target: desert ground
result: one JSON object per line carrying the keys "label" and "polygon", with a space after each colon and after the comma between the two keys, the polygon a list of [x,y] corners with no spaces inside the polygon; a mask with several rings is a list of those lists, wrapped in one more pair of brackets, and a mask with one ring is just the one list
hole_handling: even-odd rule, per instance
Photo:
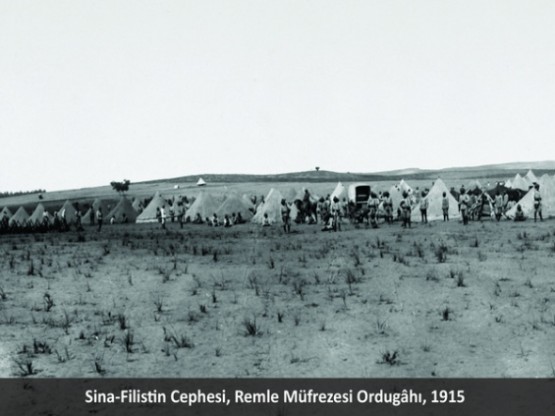
{"label": "desert ground", "polygon": [[517,223],[487,219],[464,226],[458,221],[415,224],[411,230],[382,223],[379,229],[345,223],[341,232],[322,232],[319,225],[293,225],[292,234],[284,234],[280,226],[264,227],[248,224],[223,229],[205,226],[169,224],[167,231],[154,224],[105,226],[100,233],[90,226],[83,232],[7,235],[0,236],[0,377],[469,377],[551,377],[555,376],[555,279],[555,221]]}

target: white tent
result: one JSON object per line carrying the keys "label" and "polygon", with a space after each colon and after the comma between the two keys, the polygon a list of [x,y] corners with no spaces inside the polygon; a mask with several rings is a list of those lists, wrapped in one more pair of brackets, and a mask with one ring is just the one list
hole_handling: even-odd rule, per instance
{"label": "white tent", "polygon": [[28,223],[38,225],[43,223],[45,216],[50,222],[53,218],[52,217],[46,210],[42,203],[39,203],[31,215],[28,220]]}
{"label": "white tent", "polygon": [[205,186],[206,184],[206,182],[201,178],[200,177],[196,184],[198,186]]}
{"label": "white tent", "polygon": [[332,202],[334,197],[337,197],[339,201],[341,201],[345,198],[347,198],[347,188],[340,182],[338,182],[334,190],[331,194],[330,197]]}
{"label": "white tent", "polygon": [[4,217],[4,215],[5,213],[9,221],[10,217],[11,219],[12,214],[8,207],[4,207],[0,213],[0,222]]}
{"label": "white tent", "polygon": [[[438,178],[430,190],[425,198],[428,202],[427,216],[429,221],[443,220],[442,200],[444,191],[449,201],[449,218],[452,219],[460,218],[460,214],[458,208],[458,203],[442,180]],[[411,215],[412,221],[419,221],[421,217],[420,210],[420,203],[414,206]]]}
{"label": "white tent", "polygon": [[66,200],[65,202],[58,212],[58,216],[60,219],[65,218],[67,224],[70,224],[74,222],[77,218],[77,211],[69,200]]}
{"label": "white tent", "polygon": [[529,170],[525,176],[524,178],[531,184],[535,183],[539,183],[539,181],[535,174],[534,174],[532,170]]}
{"label": "white tent", "polygon": [[158,220],[156,215],[157,213],[157,208],[159,209],[165,207],[166,212],[166,216],[169,216],[169,208],[170,206],[164,198],[163,199],[158,190],[152,199],[142,212],[136,218],[136,222],[139,223],[157,222]]}
{"label": "white tent", "polygon": [[22,226],[26,225],[28,218],[29,220],[29,215],[25,209],[21,206],[10,219],[9,221],[9,225],[11,226],[15,225]]}
{"label": "white tent", "polygon": [[398,185],[401,190],[402,191],[406,191],[409,195],[413,193],[413,190],[411,186],[409,186],[407,182],[406,183],[404,179],[402,179]]}
{"label": "white tent", "polygon": [[519,189],[524,191],[528,191],[531,185],[531,183],[526,179],[521,176],[517,173],[514,178],[512,182],[512,186],[510,186],[514,189]]}
{"label": "white tent", "polygon": [[110,221],[112,217],[116,223],[126,223],[124,222],[133,223],[136,221],[138,215],[137,211],[133,208],[132,203],[123,195],[118,203],[111,211],[106,218]]}
{"label": "white tent", "polygon": [[203,191],[199,195],[191,205],[185,214],[185,217],[189,217],[191,221],[194,221],[198,213],[203,221],[207,218],[212,218],[213,214],[217,211],[220,206],[219,201],[212,195]]}
{"label": "white tent", "polygon": [[216,211],[219,218],[223,218],[227,214],[231,218],[233,213],[238,214],[239,212],[244,220],[250,220],[253,215],[249,209],[252,205],[247,206],[243,199],[237,195],[231,193],[225,200]]}
{"label": "white tent", "polygon": [[283,198],[281,193],[275,189],[272,188],[266,197],[265,202],[258,207],[256,213],[252,219],[252,222],[260,224],[264,223],[264,214],[267,214],[268,219],[270,223],[275,223],[282,224],[281,215],[281,201]]}

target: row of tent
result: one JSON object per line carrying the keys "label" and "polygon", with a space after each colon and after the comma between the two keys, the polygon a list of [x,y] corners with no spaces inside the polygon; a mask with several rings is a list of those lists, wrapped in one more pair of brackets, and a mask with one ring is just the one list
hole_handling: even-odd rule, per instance
{"label": "row of tent", "polygon": [[[215,213],[221,218],[225,215],[240,214],[245,221],[251,220],[256,223],[263,223],[266,215],[270,223],[281,222],[281,200],[284,198],[291,203],[296,200],[302,200],[305,196],[305,189],[297,191],[293,189],[285,196],[278,190],[272,188],[264,200],[256,209],[248,195],[239,196],[235,194],[228,195],[223,202],[209,193],[201,192],[184,214],[191,221],[200,216],[202,220],[209,218]],[[183,207],[179,207],[177,199],[171,204],[157,192],[144,209],[138,199],[131,201],[124,196],[119,201],[114,208],[110,209],[106,202],[96,199],[83,217],[86,222],[101,207],[106,220],[113,218],[116,223],[129,222],[146,223],[158,221],[157,212],[161,207],[172,208],[177,215]],[[539,183],[544,217],[555,216],[555,178],[545,174],[538,180],[530,170],[525,178],[518,175],[511,181],[513,185],[524,186],[521,180],[532,181],[524,190],[528,191],[518,203],[526,215],[532,215],[534,208],[534,190],[530,188],[533,183]],[[444,191],[449,201],[449,218],[460,218],[457,201],[441,179],[437,179],[425,197],[428,202],[428,221],[443,219],[442,202]],[[46,215],[50,221],[54,218],[45,209],[40,202],[30,216],[22,206],[13,214],[7,207],[0,212],[0,219],[7,215],[10,225],[40,224]],[[392,199],[394,211],[398,208],[405,192],[413,194],[413,189],[402,179],[400,182],[389,189],[389,193]],[[340,200],[354,200],[357,184],[351,185],[347,188],[339,182],[330,195],[332,200],[335,196]],[[75,222],[78,212],[70,202],[66,201],[58,212],[69,223]],[[419,203],[413,209],[413,216],[415,220],[419,218]],[[514,217],[516,205],[505,214],[510,218]],[[468,186],[481,188],[479,181],[472,181]],[[295,218],[297,207],[292,203],[291,217]],[[319,198],[311,194],[311,202],[316,202]]]}
{"label": "row of tent", "polygon": [[546,185],[555,179],[546,173],[539,178],[534,174],[532,170],[529,170],[526,175],[522,176],[517,173],[512,179],[508,179],[504,184],[507,188],[519,189],[523,191],[528,191],[531,186],[536,183],[540,185],[540,187]]}

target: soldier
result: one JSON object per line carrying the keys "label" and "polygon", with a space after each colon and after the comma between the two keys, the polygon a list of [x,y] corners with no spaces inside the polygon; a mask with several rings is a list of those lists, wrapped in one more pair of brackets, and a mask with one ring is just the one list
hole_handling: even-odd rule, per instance
{"label": "soldier", "polygon": [[383,205],[385,214],[385,218],[388,224],[392,224],[393,220],[393,202],[391,197],[388,191],[385,191],[383,195]]}
{"label": "soldier", "polygon": [[377,196],[374,192],[370,192],[370,197],[368,201],[369,217],[372,228],[378,228],[377,219],[377,214],[379,203],[379,201]]}
{"label": "soldier", "polygon": [[286,233],[290,233],[290,213],[291,209],[290,208],[287,204],[285,199],[281,199],[281,215],[283,223],[283,228]]}
{"label": "soldier", "polygon": [[405,229],[408,225],[408,228],[411,228],[411,217],[412,205],[412,201],[409,195],[405,190],[402,195],[403,196],[403,200],[401,205],[402,213],[401,211],[402,218],[403,220],[402,225]]}
{"label": "soldier", "polygon": [[468,211],[469,207],[470,199],[464,188],[461,188],[461,190],[459,200],[459,206],[463,221],[463,224],[466,225],[468,224]]}
{"label": "soldier", "polygon": [[426,193],[424,192],[426,191],[422,191],[421,196],[420,202],[421,222],[426,224],[428,223],[427,216],[427,211],[429,206],[429,202],[427,198],[425,198]]}
{"label": "soldier", "polygon": [[96,213],[96,218],[98,227],[97,230],[99,233],[101,230],[101,229],[103,221],[103,217],[102,208],[99,206]]}
{"label": "soldier", "polygon": [[543,221],[542,212],[542,202],[541,204],[542,198],[539,189],[539,184],[535,183],[534,186],[534,222],[538,221],[537,220],[538,215],[541,221]]}
{"label": "soldier", "polygon": [[443,192],[442,197],[442,207],[443,217],[443,221],[449,221],[449,200],[447,196],[446,192]]}

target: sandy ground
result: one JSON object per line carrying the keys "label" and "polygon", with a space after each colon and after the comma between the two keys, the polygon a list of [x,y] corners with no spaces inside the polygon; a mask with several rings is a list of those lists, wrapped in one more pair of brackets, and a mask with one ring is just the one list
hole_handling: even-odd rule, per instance
{"label": "sandy ground", "polygon": [[293,233],[285,235],[280,228],[245,225],[228,229],[189,225],[182,230],[173,223],[166,232],[154,224],[105,227],[100,234],[89,228],[81,233],[0,236],[0,376],[77,377],[426,377],[551,377],[555,375],[555,221],[515,223],[486,221],[465,226],[457,222],[417,225],[406,231],[398,225],[383,225],[377,230],[345,224],[342,232],[324,234],[318,226],[293,226]]}

